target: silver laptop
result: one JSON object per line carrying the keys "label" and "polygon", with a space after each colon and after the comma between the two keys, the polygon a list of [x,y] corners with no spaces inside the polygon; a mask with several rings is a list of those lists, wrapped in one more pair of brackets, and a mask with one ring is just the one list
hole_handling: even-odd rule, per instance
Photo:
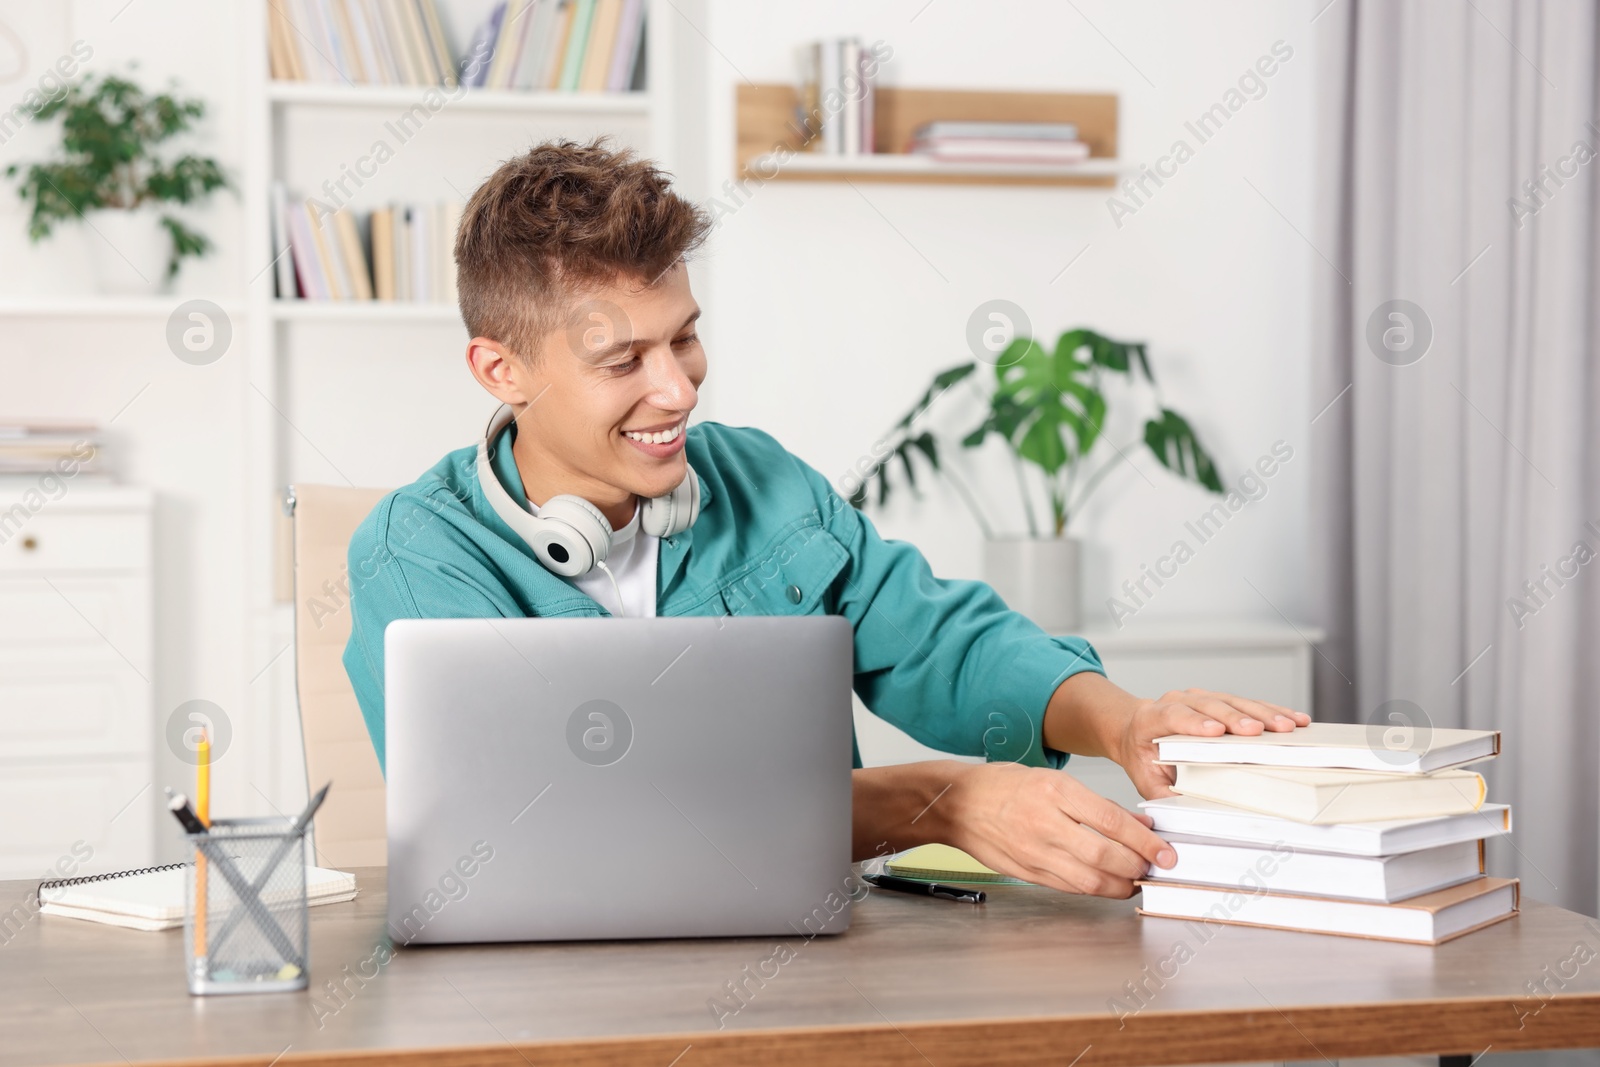
{"label": "silver laptop", "polygon": [[385,631],[389,934],[400,944],[425,943],[840,933],[861,885],[851,873],[852,631],[847,618],[831,616],[396,620]]}

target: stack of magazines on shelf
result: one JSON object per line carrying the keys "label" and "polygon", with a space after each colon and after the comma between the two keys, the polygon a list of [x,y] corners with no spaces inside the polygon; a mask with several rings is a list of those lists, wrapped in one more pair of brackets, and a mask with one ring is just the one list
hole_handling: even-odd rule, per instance
{"label": "stack of magazines on shelf", "polygon": [[435,0],[276,0],[268,5],[270,71],[276,80],[354,84],[577,91],[624,91],[643,88],[645,0],[500,0],[473,32],[463,55],[453,56]]}
{"label": "stack of magazines on shelf", "polygon": [[1141,915],[1270,927],[1435,945],[1510,917],[1519,910],[1518,881],[1485,876],[1485,840],[1511,831],[1511,812],[1506,805],[1485,803],[1485,779],[1467,766],[1498,755],[1501,735],[1490,731],[1315,723],[1292,732],[1208,737],[1173,735],[1158,739],[1159,761],[1176,765],[1175,796],[1141,803],[1158,833],[1171,843],[1179,858],[1172,868],[1153,867],[1142,881]]}
{"label": "stack of magazines on shelf", "polygon": [[95,472],[101,431],[97,424],[46,420],[0,421],[0,475],[29,475],[33,474]]}
{"label": "stack of magazines on shelf", "polygon": [[890,52],[882,42],[864,47],[857,37],[818,40],[801,48],[802,85],[798,125],[810,150],[828,155],[851,156],[870,154],[876,150],[875,88],[879,64]]}
{"label": "stack of magazines on shelf", "polygon": [[454,239],[464,205],[456,201],[426,204],[391,204],[362,215],[347,207],[331,212],[320,200],[291,197],[282,183],[273,183],[274,242],[280,253],[277,262],[277,294],[280,299],[390,301],[455,304],[458,299],[453,251]]}
{"label": "stack of magazines on shelf", "polygon": [[1078,139],[1078,126],[1072,122],[941,121],[925,123],[916,129],[906,151],[945,163],[992,163],[1061,166],[1082,163],[1090,157],[1090,146]]}
{"label": "stack of magazines on shelf", "polygon": [[646,0],[502,0],[474,34],[463,69],[462,81],[467,87],[526,90],[611,91],[643,90],[645,73]]}

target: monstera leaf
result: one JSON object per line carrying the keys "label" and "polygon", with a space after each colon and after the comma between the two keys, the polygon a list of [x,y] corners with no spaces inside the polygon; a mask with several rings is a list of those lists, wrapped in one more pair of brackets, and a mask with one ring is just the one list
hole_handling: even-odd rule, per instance
{"label": "monstera leaf", "polygon": [[1160,418],[1147,421],[1144,430],[1144,440],[1161,464],[1178,474],[1191,477],[1201,485],[1219,494],[1224,491],[1213,461],[1200,443],[1187,421],[1174,411],[1163,407]]}

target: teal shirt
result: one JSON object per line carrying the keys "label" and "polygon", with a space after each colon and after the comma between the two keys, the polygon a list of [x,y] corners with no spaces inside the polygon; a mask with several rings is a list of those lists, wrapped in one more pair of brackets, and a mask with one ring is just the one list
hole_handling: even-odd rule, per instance
{"label": "teal shirt", "polygon": [[[702,421],[687,428],[686,458],[702,480],[702,509],[693,527],[659,542],[657,616],[840,614],[854,627],[853,688],[868,709],[925,745],[944,752],[1060,769],[1068,754],[1043,746],[1042,721],[1047,702],[1062,680],[1083,670],[1105,673],[1096,652],[1082,637],[1052,636],[1007,606],[989,584],[973,580],[936,578],[920,551],[909,542],[881,538],[870,520],[835,491],[827,479],[760,429]],[[477,482],[475,446],[452,451],[415,482],[386,495],[358,528],[348,548],[353,627],[343,658],[380,763],[384,765],[384,629],[395,618],[604,617],[612,613],[570,581],[547,570],[487,502]],[[495,444],[492,466],[513,500],[527,504],[510,446],[514,423]],[[852,766],[863,765],[855,744]]]}

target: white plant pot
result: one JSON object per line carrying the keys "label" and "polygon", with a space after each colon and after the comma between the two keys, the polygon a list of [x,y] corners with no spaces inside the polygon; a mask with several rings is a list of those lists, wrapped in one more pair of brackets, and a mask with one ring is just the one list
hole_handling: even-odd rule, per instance
{"label": "white plant pot", "polygon": [[997,537],[984,542],[983,569],[985,581],[995,589],[1010,608],[1024,615],[1050,634],[1067,634],[1078,628],[1081,620],[1080,602],[1081,594],[1080,554],[1081,542],[1070,538]]}
{"label": "white plant pot", "polygon": [[97,209],[84,214],[90,229],[88,237],[94,274],[99,292],[106,295],[146,296],[163,294],[171,289],[164,275],[171,248],[170,235],[159,225],[160,205],[147,204],[133,210]]}

